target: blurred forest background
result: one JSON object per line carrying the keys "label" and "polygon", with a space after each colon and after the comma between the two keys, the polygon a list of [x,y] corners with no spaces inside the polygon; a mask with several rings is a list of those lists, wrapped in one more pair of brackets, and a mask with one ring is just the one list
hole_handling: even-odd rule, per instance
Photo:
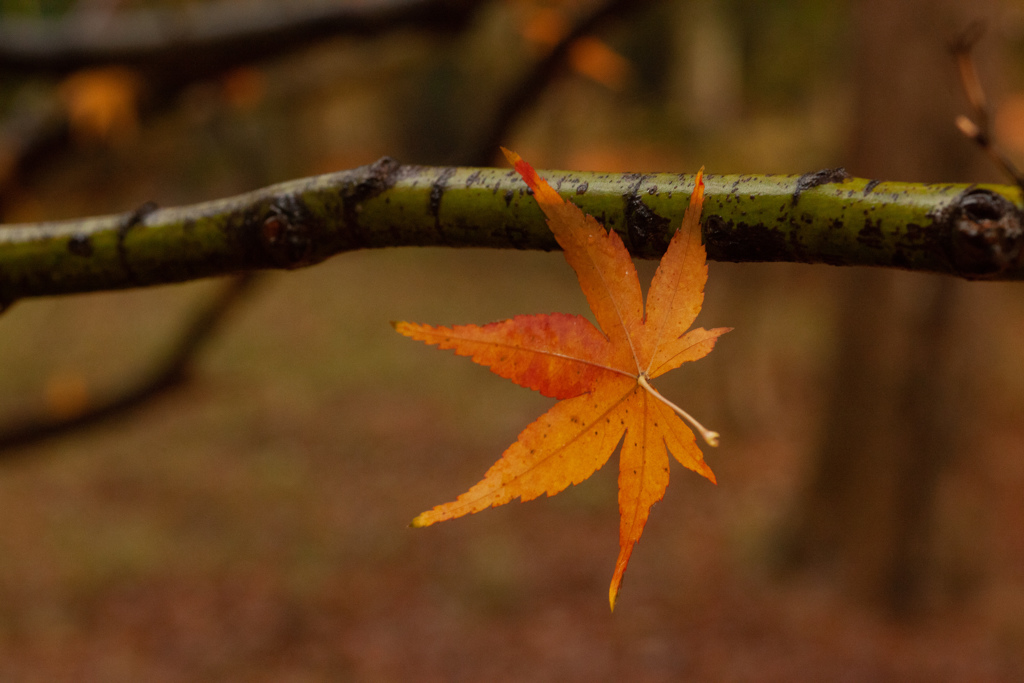
{"label": "blurred forest background", "polygon": [[[561,254],[403,249],[346,254],[307,270],[262,276],[230,310],[190,365],[189,380],[120,416],[81,430],[0,449],[0,681],[400,681],[830,680],[1009,681],[1024,679],[1024,302],[1013,283],[969,283],[932,275],[787,264],[712,264],[702,325],[736,327],[707,359],[668,376],[659,388],[723,435],[721,447],[704,451],[720,482],[717,487],[678,468],[636,551],[614,616],[605,597],[617,550],[616,465],[555,498],[511,505],[420,531],[406,528],[414,515],[467,489],[550,401],[469,363],[394,335],[389,320],[482,323],[520,313],[587,310]],[[494,165],[499,142],[543,169],[793,174],[842,165],[853,175],[907,181],[1006,181],[952,125],[955,114],[969,112],[948,46],[977,19],[986,27],[975,54],[992,103],[996,137],[1012,157],[1024,159],[1024,4],[1011,0],[751,0],[399,2],[394,14],[358,31],[324,22],[305,36],[267,36],[218,55],[168,47],[158,60],[128,64],[12,57],[5,48],[26,25],[56,45],[86,31],[117,31],[127,16],[150,16],[167,25],[203,4],[181,0],[0,0],[0,219],[9,224],[129,211],[148,201],[167,206],[223,197],[279,181],[371,163],[382,155],[420,164]],[[0,422],[12,428],[35,415],[70,419],[130,385],[161,359],[195,311],[222,295],[223,281],[19,302],[0,318]],[[290,8],[342,6],[345,2],[215,0],[221,29]],[[394,0],[351,3],[369,12]],[[654,264],[641,263],[641,282],[648,283]]]}

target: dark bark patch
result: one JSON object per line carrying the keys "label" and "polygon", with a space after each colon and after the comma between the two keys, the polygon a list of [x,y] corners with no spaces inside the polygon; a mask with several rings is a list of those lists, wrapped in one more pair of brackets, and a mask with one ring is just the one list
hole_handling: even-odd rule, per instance
{"label": "dark bark patch", "polygon": [[83,257],[90,257],[93,253],[93,247],[89,235],[82,233],[76,233],[69,238],[67,247],[69,252],[75,255]]}
{"label": "dark bark patch", "polygon": [[982,278],[994,276],[1020,265],[1024,251],[1024,228],[1022,224],[1021,210],[1003,196],[988,190],[971,187],[958,195],[951,204],[934,213],[935,222],[943,236],[949,260],[956,273],[969,278]]}
{"label": "dark bark patch", "polygon": [[871,179],[866,185],[863,191],[864,195],[870,194],[882,181],[877,179]]}
{"label": "dark bark patch", "polygon": [[587,192],[589,188],[589,184],[586,182],[582,182],[577,186],[576,191],[576,195],[582,195]]}
{"label": "dark bark patch", "polygon": [[117,230],[117,247],[118,257],[126,276],[127,280],[133,284],[139,284],[139,277],[132,267],[129,259],[125,242],[127,236],[132,229],[142,223],[145,218],[157,209],[157,205],[152,201],[148,201],[127,215]]}
{"label": "dark bark patch", "polygon": [[518,250],[525,250],[527,247],[527,231],[521,227],[509,224],[505,225],[505,236],[511,246]]}
{"label": "dark bark patch", "polygon": [[764,224],[733,223],[716,214],[705,217],[703,229],[704,240],[709,258],[719,261],[748,262],[800,261],[799,250],[794,250],[795,243],[783,229],[770,227]]}
{"label": "dark bark patch", "polygon": [[367,237],[360,225],[358,216],[362,209],[362,203],[375,197],[394,186],[402,169],[401,163],[390,157],[383,157],[366,168],[358,182],[347,183],[341,188],[342,214],[349,244],[354,247],[364,247],[367,242]]}
{"label": "dark bark patch", "polygon": [[880,220],[865,219],[864,225],[858,233],[858,241],[865,246],[875,249],[879,249],[882,247],[883,237]]}
{"label": "dark bark patch", "polygon": [[916,223],[908,223],[906,226],[906,241],[914,243],[925,243],[930,237],[929,232],[926,228]]}
{"label": "dark bark patch", "polygon": [[625,206],[624,215],[627,232],[634,256],[648,256],[664,252],[669,240],[669,219],[658,214],[644,203],[635,191],[625,195]]}
{"label": "dark bark patch", "polygon": [[440,218],[440,209],[442,200],[447,187],[448,182],[457,171],[456,167],[447,167],[440,174],[436,180],[432,184],[429,199],[429,210],[434,219],[435,229],[439,236],[442,244],[447,244],[448,241],[443,229]]}
{"label": "dark bark patch", "polygon": [[826,184],[841,183],[851,178],[844,168],[823,169],[815,172],[806,173],[800,176],[797,181],[795,190],[792,196],[792,203],[795,205],[799,200],[801,193],[807,190]]}
{"label": "dark bark patch", "polygon": [[271,206],[271,214],[265,218],[261,230],[261,241],[266,252],[270,257],[274,265],[283,268],[294,268],[310,264],[313,247],[313,240],[308,220],[304,220],[300,204],[292,196],[280,200]]}

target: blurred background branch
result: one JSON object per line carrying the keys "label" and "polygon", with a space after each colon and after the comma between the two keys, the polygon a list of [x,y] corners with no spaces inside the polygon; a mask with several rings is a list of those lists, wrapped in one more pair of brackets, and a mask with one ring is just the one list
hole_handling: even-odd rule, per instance
{"label": "blurred background branch", "polygon": [[81,407],[56,414],[52,412],[30,415],[15,419],[0,427],[0,461],[25,455],[24,446],[66,434],[71,431],[92,425],[104,420],[126,414],[146,404],[166,392],[182,385],[189,379],[194,360],[214,334],[221,329],[229,312],[241,298],[245,296],[257,279],[255,274],[245,274],[230,279],[214,297],[191,313],[179,336],[162,357],[149,368],[145,368],[129,386],[115,395],[94,399]]}
{"label": "blurred background branch", "polygon": [[[370,37],[402,30],[453,32],[463,31],[482,2],[478,0],[382,0],[360,4],[311,2],[279,3],[200,3],[181,8],[154,8],[116,11],[107,6],[87,3],[56,18],[13,17],[0,14],[0,72],[21,79],[29,75],[70,76],[55,99],[33,91],[24,93],[0,129],[0,207],[3,201],[5,184],[17,173],[30,175],[67,144],[70,124],[80,133],[98,128],[98,134],[109,133],[111,123],[134,128],[138,117],[159,113],[174,105],[181,92],[189,86],[265,60],[278,59],[338,36]],[[115,102],[120,102],[121,120],[96,119],[104,112],[115,111]],[[236,72],[235,85],[245,87],[244,77],[252,72]]]}
{"label": "blurred background branch", "polygon": [[285,3],[262,1],[241,3],[220,1],[179,6],[112,11],[100,7],[68,12],[56,18],[4,18],[0,23],[0,69],[18,73],[65,74],[82,69],[113,65],[141,70],[162,83],[179,87],[186,82],[209,78],[237,66],[282,57],[321,41],[342,36],[370,37],[402,29],[458,32],[467,26],[474,12],[483,4],[481,0],[368,0],[356,3],[301,0]]}
{"label": "blurred background branch", "polygon": [[587,49],[594,44],[581,41],[618,17],[642,11],[645,5],[652,4],[647,0],[606,0],[599,2],[566,32],[561,21],[553,20],[548,39],[555,41],[547,53],[523,74],[518,82],[508,87],[489,123],[484,128],[484,133],[465,154],[464,165],[487,166],[494,162],[499,147],[506,141],[515,122],[536,103],[539,98],[564,69],[567,62],[574,62],[577,66],[586,64],[588,59]]}

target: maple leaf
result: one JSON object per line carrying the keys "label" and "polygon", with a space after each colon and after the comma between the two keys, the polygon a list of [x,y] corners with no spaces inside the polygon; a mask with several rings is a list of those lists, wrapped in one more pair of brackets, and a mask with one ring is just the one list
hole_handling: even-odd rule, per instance
{"label": "maple leaf", "polygon": [[647,296],[646,313],[635,266],[620,237],[562,198],[517,153],[502,150],[531,189],[570,265],[575,271],[599,328],[582,316],[562,314],[524,315],[486,325],[435,326],[404,322],[393,323],[400,334],[467,356],[499,375],[560,401],[526,428],[479,482],[455,500],[418,515],[412,524],[419,528],[519,499],[523,501],[557,493],[592,476],[622,443],[619,478],[620,549],[609,591],[609,602],[612,609],[633,548],[641,535],[652,505],[663,498],[669,479],[669,452],[684,466],[716,482],[685,419],[714,447],[719,435],[707,429],[655,390],[649,380],[710,353],[718,337],[732,328],[689,329],[701,308],[707,268],[699,221],[704,195],[703,174],[699,171],[681,227],[676,231],[654,276]]}

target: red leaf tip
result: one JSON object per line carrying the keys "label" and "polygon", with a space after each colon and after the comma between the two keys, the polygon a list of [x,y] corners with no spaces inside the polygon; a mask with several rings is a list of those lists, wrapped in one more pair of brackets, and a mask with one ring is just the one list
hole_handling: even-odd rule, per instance
{"label": "red leaf tip", "polygon": [[531,188],[535,190],[539,184],[540,179],[534,168],[530,164],[524,160],[515,152],[503,147],[500,148],[509,162]]}
{"label": "red leaf tip", "polygon": [[521,161],[521,157],[517,153],[506,148],[502,146],[500,148],[502,152],[508,161],[511,165],[515,166],[517,162]]}
{"label": "red leaf tip", "polygon": [[542,206],[547,205],[558,205],[564,202],[554,189],[550,187],[531,165],[514,152],[506,148],[500,147],[508,160],[527,185],[534,193],[535,200]]}

